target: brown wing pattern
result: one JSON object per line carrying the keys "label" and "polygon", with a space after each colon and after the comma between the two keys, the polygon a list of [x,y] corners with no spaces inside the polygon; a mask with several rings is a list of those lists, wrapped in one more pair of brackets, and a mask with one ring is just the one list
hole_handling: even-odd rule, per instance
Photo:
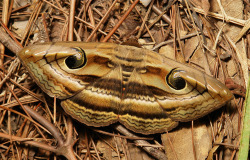
{"label": "brown wing pattern", "polygon": [[91,126],[105,126],[119,121],[129,129],[139,133],[148,134],[163,132],[171,129],[178,125],[178,121],[188,121],[196,119],[209,113],[222,106],[233,97],[229,90],[219,81],[197,70],[174,61],[156,53],[145,49],[108,43],[58,42],[60,43],[49,43],[34,45],[23,49],[18,56],[26,67],[38,85],[49,95],[58,97],[61,101],[64,110],[74,118],[81,122]]}

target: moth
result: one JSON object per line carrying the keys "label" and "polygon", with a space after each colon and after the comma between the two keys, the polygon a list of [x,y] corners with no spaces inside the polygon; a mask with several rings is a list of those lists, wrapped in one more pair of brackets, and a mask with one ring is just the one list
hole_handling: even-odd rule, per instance
{"label": "moth", "polygon": [[227,102],[232,99],[233,95],[224,84],[200,71],[170,59],[164,55],[145,49],[132,46],[121,45],[110,43],[94,43],[72,42],[58,42],[56,43],[46,43],[33,45],[25,48],[19,52],[18,56],[30,74],[41,89],[50,96],[60,99],[61,105],[67,114],[71,115],[75,119],[89,126],[96,126],[94,127],[106,126],[116,122],[119,122],[134,132],[145,134],[151,134],[164,132],[172,129],[177,126],[179,122],[184,122],[197,119],[219,108]]}

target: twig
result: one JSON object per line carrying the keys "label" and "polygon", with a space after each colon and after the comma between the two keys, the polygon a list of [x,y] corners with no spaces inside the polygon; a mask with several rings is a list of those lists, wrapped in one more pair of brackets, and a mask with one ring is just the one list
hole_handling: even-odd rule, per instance
{"label": "twig", "polygon": [[[74,18],[79,21],[87,25],[89,28],[94,29],[95,27],[91,24],[76,16]],[[69,13],[65,11],[51,3],[46,0],[42,0],[47,3],[53,7],[59,10],[67,15],[69,15]],[[99,29],[98,30],[99,32],[105,35],[106,35],[108,34],[103,31]]]}
{"label": "twig", "polygon": [[71,2],[70,6],[69,21],[69,26],[68,37],[68,41],[73,41],[74,29],[74,19],[75,15],[74,17],[75,12],[75,8],[76,0],[72,0],[69,2]]}
{"label": "twig", "polygon": [[59,146],[62,146],[64,142],[60,133],[54,125],[52,124],[46,119],[35,111],[28,106],[27,105],[23,105],[26,110],[30,115],[31,117],[32,115],[32,118],[38,121],[43,126],[48,130],[49,130],[51,134],[52,134],[55,139],[57,139]]}
{"label": "twig", "polygon": [[144,137],[140,137],[136,136],[138,137],[134,137],[126,136],[118,135],[111,133],[100,130],[94,128],[90,128],[94,131],[105,135],[118,137],[126,139],[135,140],[139,140],[137,139],[144,140],[154,140],[152,138]]}
{"label": "twig", "polygon": [[104,23],[104,20],[105,22],[113,8],[117,2],[119,0],[115,0],[109,8],[108,10],[102,18],[100,22],[99,22],[91,33],[87,40],[85,41],[87,42],[91,41],[90,40],[99,28],[101,25],[102,24]]}
{"label": "twig", "polygon": [[[159,48],[164,45],[166,45],[172,43],[173,43],[174,40],[170,39],[172,40],[165,41],[160,43],[153,48],[151,49],[154,50],[155,50]],[[180,40],[182,40],[198,35],[196,33],[193,33],[186,35],[182,37],[180,37]]]}
{"label": "twig", "polygon": [[6,74],[2,80],[1,80],[0,84],[0,88],[2,88],[3,83],[5,83],[5,82],[10,76],[19,64],[20,61],[16,58],[11,64],[10,68],[9,66],[9,70],[7,74],[7,76]]}
{"label": "twig", "polygon": [[42,102],[44,102],[44,99],[40,96],[36,96],[38,95],[28,89],[19,84],[14,80],[13,79],[9,79],[10,81],[11,82],[15,85],[19,87],[21,89],[26,92],[33,97]]}
{"label": "twig", "polygon": [[45,128],[39,124],[31,118],[21,113],[14,110],[1,105],[0,104],[0,108],[2,108],[2,109],[10,111],[23,117],[27,119],[35,124],[44,130],[48,133],[50,132]]}
{"label": "twig", "polygon": [[[68,124],[68,133],[66,141],[64,142],[60,133],[54,125],[52,124],[42,116],[29,107],[25,105],[23,105],[23,106],[28,113],[35,119],[49,130],[50,132],[47,131],[46,129],[36,122],[28,117],[16,111],[0,105],[0,108],[2,108],[4,109],[12,112],[21,115],[32,122],[38,126],[39,126],[49,133],[50,133],[52,134],[55,139],[57,139],[58,143],[58,147],[51,147],[46,144],[41,143],[33,141],[25,141],[24,143],[32,145],[46,150],[51,151],[57,154],[62,155],[69,159],[74,160],[76,160],[76,158],[74,154],[73,149],[74,142],[72,142],[72,139],[73,127],[71,119],[69,119]],[[10,136],[11,135],[6,136],[6,135],[0,132],[0,137],[7,138],[11,137],[12,139],[16,140],[20,140],[20,138],[12,135]]]}
{"label": "twig", "polygon": [[134,2],[129,8],[126,12],[121,18],[119,21],[114,27],[102,41],[103,42],[107,42],[114,33],[119,27],[122,23],[127,17],[132,10],[139,1],[140,0],[135,0]]}
{"label": "twig", "polygon": [[192,127],[191,126],[192,140],[192,147],[193,151],[194,159],[197,160],[196,151],[194,139],[194,125],[193,121],[191,121]]}
{"label": "twig", "polygon": [[[246,20],[238,19],[233,17],[227,16],[227,22],[228,22],[242,26],[244,26],[246,24]],[[223,15],[211,12],[208,12],[207,16],[210,16],[221,20],[225,20],[224,16]],[[205,11],[203,9],[195,8],[194,6],[194,10],[198,13],[203,14],[205,14]]]}
{"label": "twig", "polygon": [[214,52],[216,49],[216,47],[218,43],[220,37],[223,29],[225,25],[226,24],[222,25],[222,26],[219,31],[216,37],[216,39],[214,43],[213,48],[212,48]]}
{"label": "twig", "polygon": [[48,41],[50,41],[50,38],[49,33],[47,27],[45,15],[45,13],[41,13],[43,14],[41,15],[44,28],[47,40]]}
{"label": "twig", "polygon": [[[2,10],[2,18],[3,24],[7,25],[8,23],[8,17],[9,5],[9,1],[3,1],[2,4],[3,2],[2,7],[3,7]],[[0,44],[0,56],[1,54],[0,59],[0,66],[4,66],[3,65],[4,56],[5,48],[3,44]]]}
{"label": "twig", "polygon": [[143,19],[143,23],[142,23],[138,33],[137,36],[137,38],[138,40],[141,35],[144,28],[144,26],[146,22],[148,19],[149,14],[151,11],[154,1],[155,0],[152,0],[150,5],[148,9],[144,18]]}
{"label": "twig", "polygon": [[162,18],[166,23],[171,24],[171,20],[170,17],[165,14],[163,13],[165,12],[163,12],[158,8],[154,5],[153,5],[152,9],[156,14],[161,15],[162,15]]}
{"label": "twig", "polygon": [[[36,99],[32,96],[28,95],[29,96],[24,96],[19,99],[22,104],[28,104],[38,102],[40,101]],[[10,108],[16,106],[18,106],[19,105],[17,101],[15,100],[13,100],[7,103],[1,105],[8,108]],[[0,108],[0,111],[4,109]]]}
{"label": "twig", "polygon": [[102,160],[101,159],[96,146],[94,142],[92,137],[90,137],[90,140],[93,146],[95,152],[97,156],[98,160]]}
{"label": "twig", "polygon": [[[133,141],[138,145],[141,144],[146,145],[142,147],[143,149],[155,158],[159,160],[167,160],[167,158],[165,154],[159,150],[155,148],[151,147],[148,146],[151,144],[144,140],[137,140]],[[137,137],[137,136],[133,134],[133,133],[129,131],[121,125],[117,125],[116,124],[115,129],[118,131],[123,134],[127,136],[133,137]]]}
{"label": "twig", "polygon": [[249,77],[248,71],[247,60],[246,54],[241,54],[239,50],[236,46],[236,45],[233,41],[232,39],[225,35],[225,36],[230,44],[233,48],[234,49],[237,56],[241,65],[243,73],[244,78],[245,86],[247,86]]}
{"label": "twig", "polygon": [[[25,42],[24,46],[25,46],[25,43],[26,45],[29,38],[31,31],[32,30],[36,20],[37,19],[42,6],[42,1],[39,1],[34,3],[38,3],[32,13],[31,17],[29,19],[29,23],[28,23],[24,34],[22,38],[21,43],[22,44]],[[27,38],[26,43],[25,40],[26,38]]]}
{"label": "twig", "polygon": [[223,17],[223,21],[226,20],[224,21],[228,21],[228,17],[221,3],[221,0],[217,0],[219,7],[222,13],[224,18]]}
{"label": "twig", "polygon": [[170,146],[172,153],[173,151],[174,159],[177,160],[178,160],[176,151],[175,150],[172,142],[170,138],[170,136],[167,130],[166,135]]}
{"label": "twig", "polygon": [[246,33],[250,28],[250,17],[246,22],[244,26],[240,32],[234,39],[233,41],[235,42],[239,41],[244,34],[246,34]]}
{"label": "twig", "polygon": [[32,140],[32,141],[28,139],[19,137],[12,135],[10,135],[0,132],[0,137],[8,139],[11,139],[15,141],[19,141],[25,144],[29,144],[29,145],[33,146],[49,151],[56,153],[57,153],[57,149],[54,147],[52,147],[46,144],[35,141]]}
{"label": "twig", "polygon": [[73,145],[74,145],[76,141],[73,141],[72,136],[73,138],[73,125],[72,120],[69,116],[68,121],[67,126],[68,124],[67,136],[66,140],[61,146],[60,145],[58,149],[60,150],[61,155],[63,155],[69,159],[72,160],[76,160],[76,159],[73,149]]}
{"label": "twig", "polygon": [[21,46],[16,43],[15,42],[8,34],[1,29],[0,30],[0,36],[1,34],[0,41],[3,45],[4,43],[5,48],[6,47],[14,53],[17,54],[22,48]]}

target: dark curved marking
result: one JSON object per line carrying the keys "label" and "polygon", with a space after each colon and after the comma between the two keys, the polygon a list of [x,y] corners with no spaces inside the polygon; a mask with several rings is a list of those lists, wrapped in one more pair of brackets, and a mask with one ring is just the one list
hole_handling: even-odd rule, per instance
{"label": "dark curved marking", "polygon": [[[61,73],[50,64],[52,63],[48,63],[46,59],[46,64],[42,65],[43,68],[45,65],[49,65],[52,70],[54,70],[54,72],[63,77],[64,77],[66,76]],[[67,90],[70,94],[73,94],[74,93],[72,89],[71,88],[64,85],[62,85],[66,91]],[[59,65],[58,64],[58,60],[57,62],[56,60],[57,66],[59,66],[60,70],[61,69]],[[51,79],[51,77],[50,79],[48,75],[47,77],[50,81]],[[68,79],[70,79],[72,78],[67,76]],[[80,79],[79,81],[76,82],[80,83]],[[52,78],[52,82],[53,80],[55,78]],[[57,55],[56,53],[55,57]],[[47,89],[46,86],[45,88]],[[53,88],[56,90],[54,87]],[[54,62],[53,60],[52,62]]]}
{"label": "dark curved marking", "polygon": [[[75,93],[71,88],[71,87],[64,85],[59,82],[57,83],[61,84],[64,88],[64,89],[68,91],[70,94],[74,94]],[[51,68],[52,69],[53,69],[55,73],[59,74],[60,76],[65,77],[65,76],[60,73],[50,64],[48,64]],[[70,79],[72,78],[67,76],[68,79]],[[79,84],[80,81],[81,80],[77,81]],[[50,79],[49,76],[48,79]],[[52,79],[54,79],[53,77]],[[72,79],[71,81],[73,81]]]}
{"label": "dark curved marking", "polygon": [[124,94],[135,94],[145,96],[153,96],[153,94],[149,89],[145,89],[146,85],[140,84],[142,83],[129,82],[128,85],[127,83],[125,87],[124,85],[125,89]]}
{"label": "dark curved marking", "polygon": [[[128,115],[139,117],[137,118],[150,119],[150,120],[157,119],[168,118],[167,114],[163,111],[159,113],[155,113],[153,114],[149,112],[144,112],[128,110],[124,111],[120,110],[119,115],[123,115],[130,114]],[[126,108],[127,105],[122,105],[121,108]],[[144,111],[143,105],[142,107],[141,105],[141,110]]]}
{"label": "dark curved marking", "polygon": [[122,64],[121,65],[122,71],[128,72],[132,72],[135,68],[134,66],[129,66]]}
{"label": "dark curved marking", "polygon": [[214,99],[214,97],[209,93],[207,87],[208,89],[207,84],[208,84],[206,80],[205,74],[203,74],[203,78],[205,82],[205,89],[210,96]]}
{"label": "dark curved marking", "polygon": [[[78,81],[77,82],[81,84],[81,80],[88,83],[93,82],[100,78],[100,77],[92,75],[79,75],[72,73],[67,72],[60,66],[62,65],[59,65],[57,59],[56,62],[57,66],[61,69],[62,72],[65,72],[65,73],[72,76],[76,79],[81,79]],[[49,62],[48,65],[50,65],[54,70],[56,72],[63,77],[66,76],[62,73],[59,73],[56,69],[55,70]],[[66,77],[70,79],[72,78],[69,76]]]}
{"label": "dark curved marking", "polygon": [[[87,59],[85,51],[81,48],[79,47],[77,47],[73,48],[75,47],[71,48],[71,49],[75,49],[79,54],[79,50],[78,50],[79,48],[82,53],[82,55],[80,52],[81,56],[85,57],[84,58],[84,62],[83,66],[80,67],[82,67],[86,65],[87,63]],[[57,54],[56,55],[57,57]],[[57,58],[56,57],[56,59],[57,59]]]}
{"label": "dark curved marking", "polygon": [[[88,117],[88,119],[92,120],[91,119],[95,119],[100,121],[104,119],[106,120],[106,116],[102,118],[98,115],[100,114],[95,114],[91,113],[87,114],[82,114],[83,112],[79,110],[82,110],[78,108],[73,105],[72,104],[70,109],[73,110],[74,113],[73,112],[74,115],[73,114],[73,118],[74,116],[75,115],[79,115],[78,116],[80,115],[80,117]],[[94,115],[95,118],[93,118],[92,114],[93,115]],[[65,108],[67,110],[68,110],[66,106]],[[81,106],[85,108],[87,107]],[[90,121],[88,121],[89,123]],[[91,122],[94,123],[92,121]],[[85,120],[87,121],[86,119]]]}
{"label": "dark curved marking", "polygon": [[[96,105],[94,105],[82,100],[83,99],[78,99],[73,96],[74,97],[70,98],[71,101],[79,105],[80,106],[84,107],[88,109],[90,109],[94,111],[97,111],[112,112],[118,115],[121,113],[120,108],[120,107],[115,108],[115,107],[110,106],[109,108]],[[162,114],[152,114],[146,113],[144,114],[140,112],[127,111],[129,112],[122,112],[122,114],[127,114],[138,117],[145,119],[152,119],[152,120],[156,118],[156,119],[167,118],[167,117],[166,113],[162,112],[160,113]]]}
{"label": "dark curved marking", "polygon": [[[58,60],[63,59],[65,59],[65,57],[61,58],[57,58],[58,53],[56,53],[56,55],[55,60],[57,65],[61,70],[62,71],[63,71],[68,74],[70,74],[68,72],[64,71],[58,63]],[[58,73],[61,71],[59,71],[52,66],[50,62],[49,64],[54,71],[62,77],[66,77],[65,76],[63,73]],[[67,76],[67,78],[73,81],[71,77],[69,76]],[[76,81],[79,82],[77,83],[81,84],[81,80]],[[76,80],[77,79],[74,80],[75,82]]]}
{"label": "dark curved marking", "polygon": [[[146,128],[151,128],[156,129],[154,128],[163,129],[166,128],[161,125],[162,124],[157,124],[153,122],[154,123],[147,123],[144,121],[138,121],[134,122],[136,121],[130,119],[126,119],[130,124],[134,124],[134,125],[139,127],[139,129],[141,125],[142,126],[145,128],[145,125],[142,124],[147,124],[147,127]],[[166,118],[159,118],[159,120],[162,119],[168,119],[168,117],[164,117]]]}
{"label": "dark curved marking", "polygon": [[129,62],[141,62],[144,60],[142,59],[135,59],[129,58],[121,57],[117,55],[115,55],[115,57],[121,60],[123,60]]}
{"label": "dark curved marking", "polygon": [[[50,63],[47,63],[41,66],[42,67],[46,66],[44,65],[49,65],[54,71],[55,72],[59,75],[63,77],[65,77],[65,74],[59,72],[61,72],[61,71],[66,73],[66,74],[70,75],[75,78],[74,81],[75,81],[81,84],[81,80],[88,83],[93,82],[100,78],[100,77],[92,75],[79,75],[67,72],[61,68],[61,67],[58,63],[58,61],[56,61],[57,66],[62,70],[60,71],[59,71],[53,67]],[[69,76],[67,76],[68,79],[73,79]],[[77,79],[81,79],[79,80],[77,81]],[[53,62],[55,61],[50,61]]]}
{"label": "dark curved marking", "polygon": [[131,74],[123,73],[122,72],[122,76],[127,78],[131,76]]}
{"label": "dark curved marking", "polygon": [[[133,95],[131,96],[130,94],[138,95],[144,97],[142,96],[148,97],[148,96],[154,99],[158,99],[156,97],[156,95],[154,95],[147,85],[142,84],[144,83],[139,83],[130,82],[126,84],[124,94],[123,92],[122,97],[126,99],[132,97],[134,99],[135,99]],[[166,114],[163,110],[162,108],[159,108],[163,111],[159,114],[144,114],[132,111],[126,112],[130,114],[131,113],[136,116],[138,117],[147,118],[145,119],[150,118],[148,119],[153,118],[151,119],[159,117],[162,118],[166,118]],[[120,114],[127,114],[124,111],[120,110]],[[122,108],[126,108],[126,106],[124,105],[120,107]],[[150,99],[149,102],[151,102]],[[140,78],[142,77],[138,77]],[[142,81],[143,82],[143,81],[141,78]]]}
{"label": "dark curved marking", "polygon": [[[191,99],[196,97],[200,95],[199,93],[195,95],[190,97],[184,97],[180,99],[181,98],[170,98],[164,97],[164,99],[159,99],[162,100],[170,100],[175,101],[173,100],[178,101],[183,101]],[[204,93],[205,93],[205,92],[204,91]],[[170,94],[171,94],[171,93],[170,92]]]}
{"label": "dark curved marking", "polygon": [[[102,111],[107,112],[112,112],[116,114],[118,114],[118,112],[119,108],[115,108],[113,107],[112,109],[112,106],[108,107],[105,107],[94,105],[84,101],[84,100],[78,98],[74,96],[69,99],[69,100],[79,105],[80,106],[84,107],[88,109],[90,109],[94,111],[100,111],[98,112]],[[101,101],[100,104],[102,104]]]}
{"label": "dark curved marking", "polygon": [[[40,59],[36,61],[33,62],[36,63],[39,61],[44,59],[48,65],[48,62],[46,56],[49,52],[50,48],[56,43],[54,42],[52,42],[50,46],[46,51],[46,52],[41,59]],[[32,56],[31,55],[31,57],[32,57]]]}
{"label": "dark curved marking", "polygon": [[[193,114],[197,111],[195,110],[192,112],[188,112],[184,114],[181,114],[179,113],[175,115],[179,115],[179,121],[181,121],[180,119],[183,119],[184,121],[181,122],[186,122],[186,121],[198,119],[200,117],[204,116],[204,113],[208,114],[213,111],[217,109],[218,108],[208,107],[210,106],[214,106],[214,103],[216,102],[209,104],[208,105],[201,108],[201,109],[199,110],[203,112],[198,114]],[[186,118],[185,118],[186,120],[185,121],[182,117],[184,116],[187,117],[186,115],[191,115],[189,117],[193,117],[192,115],[197,115],[199,116],[194,119],[189,118],[188,119]],[[206,109],[203,108],[208,108]],[[178,118],[174,118],[177,119],[178,119]]]}
{"label": "dark curved marking", "polygon": [[48,49],[47,49],[45,54],[44,54],[42,59],[45,59],[46,63],[48,63],[46,56],[49,52],[50,48],[51,50],[52,45],[54,45],[54,43],[52,43]]}
{"label": "dark curved marking", "polygon": [[[196,88],[195,90],[199,93],[195,95],[190,97],[186,97],[181,99],[174,98],[179,101],[183,101],[194,98],[199,96],[203,96],[204,98],[203,94],[207,92],[205,91],[208,89],[205,89],[201,94]],[[171,112],[176,110],[177,109],[179,108],[173,107],[170,108],[165,108],[164,111]],[[195,106],[197,106],[203,104],[205,102],[206,102],[210,99],[207,99],[207,101],[200,101],[202,102]],[[210,97],[212,97],[214,99],[210,94],[209,93]]]}
{"label": "dark curved marking", "polygon": [[[103,78],[101,79],[100,79],[93,83],[86,86],[86,89],[88,89],[88,87],[93,87],[98,89],[111,90],[115,92],[119,92],[120,93],[122,89],[122,85],[120,80],[114,79]],[[98,90],[97,93],[99,93]]]}
{"label": "dark curved marking", "polygon": [[[152,86],[147,86],[152,92],[154,95],[163,96],[164,96],[165,100],[166,99],[168,98],[165,98],[165,96],[170,95],[168,94],[175,95],[179,96],[188,94],[194,91],[195,90],[194,86],[189,92],[181,94],[169,93],[159,88]],[[176,99],[178,99],[177,97]]]}
{"label": "dark curved marking", "polygon": [[[93,75],[80,75],[72,73],[70,73],[64,70],[58,63],[58,61],[56,61],[57,65],[61,70],[63,72],[69,75],[74,77],[75,78],[79,79],[90,84],[94,82],[95,82],[101,78],[102,77],[100,77]],[[109,74],[112,70],[110,70],[110,71],[103,75],[101,76],[104,77]],[[63,73],[60,75],[64,76]],[[120,83],[120,80],[119,81]]]}
{"label": "dark curved marking", "polygon": [[[195,111],[196,106],[201,106],[202,106],[202,104],[209,101],[211,99],[206,99],[206,101],[204,101],[204,100],[199,103],[196,104],[198,105],[195,105],[195,106],[190,104],[189,106],[194,106],[190,108],[193,108]],[[169,111],[170,112],[175,110],[179,108],[168,108],[163,110],[168,112]],[[210,108],[207,106],[214,104],[215,102],[214,100],[214,102],[207,105],[201,108],[200,110],[204,108],[208,108],[206,107]],[[196,96],[192,96],[193,98],[198,96],[197,94]],[[186,113],[185,115],[188,114],[190,113]],[[181,115],[180,113],[179,115]],[[183,115],[185,114],[181,114]]]}
{"label": "dark curved marking", "polygon": [[[126,85],[125,86],[122,86],[121,81],[116,79],[102,78],[93,83],[86,86],[86,88],[89,87],[93,87],[101,89],[105,89],[119,92],[121,91],[123,87],[125,88],[124,94],[134,94],[143,96],[147,96],[152,95],[152,97],[154,93],[152,93],[148,88],[146,92],[144,88],[149,86],[143,85],[140,83],[136,83],[132,82]],[[160,90],[166,94],[163,95],[169,94],[165,92],[158,88],[155,88],[155,90]],[[151,86],[150,90],[152,88]]]}
{"label": "dark curved marking", "polygon": [[[39,74],[38,70],[37,69],[36,70],[34,66],[35,71],[37,74],[35,75],[40,75],[40,76],[42,81],[42,82],[39,80],[39,81],[44,87],[45,89],[51,91],[52,92],[51,89],[47,88],[45,84],[48,84],[46,85],[52,88],[56,91],[60,92],[61,94],[61,91],[56,89],[47,82],[48,81],[44,79],[42,75],[43,74]],[[61,96],[61,95],[57,93],[53,93],[55,95]],[[40,79],[39,77],[35,76],[39,79]],[[46,73],[45,75],[47,76]]]}
{"label": "dark curved marking", "polygon": [[[205,74],[203,74],[203,78],[205,81],[206,90],[209,95],[214,99],[214,97],[209,93],[207,87],[208,89],[207,84],[208,84],[206,80]],[[219,96],[222,98],[220,94],[216,94]]]}
{"label": "dark curved marking", "polygon": [[125,77],[124,76],[122,81],[124,82],[128,82],[129,78]]}

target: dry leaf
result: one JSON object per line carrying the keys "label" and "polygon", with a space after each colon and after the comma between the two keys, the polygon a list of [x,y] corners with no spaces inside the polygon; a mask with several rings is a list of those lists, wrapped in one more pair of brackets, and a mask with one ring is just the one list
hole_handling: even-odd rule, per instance
{"label": "dry leaf", "polygon": [[[162,139],[166,152],[168,159],[176,159],[177,155],[177,159],[181,160],[184,159],[195,159],[193,149],[192,134],[191,130],[190,123],[188,124],[183,124],[181,125],[185,127],[180,128],[177,130],[172,131],[167,134],[162,134]],[[211,142],[212,142],[207,128],[206,125],[199,125],[194,127],[194,131],[193,133],[195,153],[198,160],[205,160],[208,155],[208,153],[212,146]],[[169,136],[170,140],[172,144],[170,144],[167,136]],[[195,124],[199,123],[198,121],[194,121]]]}
{"label": "dry leaf", "polygon": [[[127,141],[118,137],[110,137],[107,136],[103,137],[103,140],[98,140],[96,147],[97,147],[98,151],[100,151],[100,153],[102,153],[104,159],[111,160],[119,160],[122,156],[122,159],[135,160],[152,160],[147,153],[143,151],[140,147],[138,147],[133,143],[127,143]],[[112,145],[113,147],[111,148],[110,146]],[[115,149],[117,150],[114,150]]]}
{"label": "dry leaf", "polygon": [[173,47],[169,45],[166,45],[164,46],[159,49],[159,53],[162,54],[163,54],[167,57],[171,59],[175,60],[175,55],[174,48]]}
{"label": "dry leaf", "polygon": [[189,59],[193,54],[197,48],[199,43],[198,39],[197,37],[193,37],[189,39],[188,39],[185,44],[184,49],[184,53],[185,61],[188,61]]}
{"label": "dry leaf", "polygon": [[208,0],[201,0],[202,7],[205,13],[205,15],[206,17],[210,8],[210,4]]}

